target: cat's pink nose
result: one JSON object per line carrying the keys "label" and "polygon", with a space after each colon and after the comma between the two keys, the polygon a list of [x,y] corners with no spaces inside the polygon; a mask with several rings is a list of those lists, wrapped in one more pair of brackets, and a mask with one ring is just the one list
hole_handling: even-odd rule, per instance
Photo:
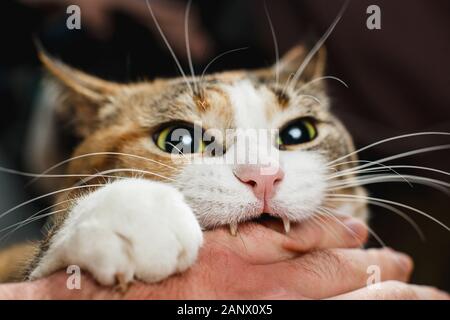
{"label": "cat's pink nose", "polygon": [[234,173],[237,178],[242,182],[251,186],[254,193],[257,198],[261,200],[273,198],[276,184],[282,180],[284,176],[283,170],[279,167],[270,167],[258,165],[249,165],[239,165],[235,168]]}

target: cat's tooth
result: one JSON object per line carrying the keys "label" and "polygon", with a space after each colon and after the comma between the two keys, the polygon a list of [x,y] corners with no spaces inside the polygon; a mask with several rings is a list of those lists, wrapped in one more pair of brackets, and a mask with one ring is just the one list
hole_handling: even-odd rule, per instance
{"label": "cat's tooth", "polygon": [[284,227],[285,232],[286,234],[289,233],[290,229],[290,222],[288,218],[283,217],[282,219]]}
{"label": "cat's tooth", "polygon": [[234,222],[229,225],[230,229],[230,232],[232,236],[236,236],[237,234],[238,226],[236,222]]}

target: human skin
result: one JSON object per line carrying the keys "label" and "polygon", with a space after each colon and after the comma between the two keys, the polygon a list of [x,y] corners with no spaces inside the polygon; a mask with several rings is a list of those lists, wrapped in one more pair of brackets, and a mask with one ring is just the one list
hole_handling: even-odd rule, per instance
{"label": "human skin", "polygon": [[[367,238],[367,230],[363,224],[351,218],[342,218],[338,220],[326,219],[321,226],[307,223],[294,225],[288,236],[277,231],[275,226],[268,227],[250,222],[240,226],[238,236],[232,237],[226,229],[221,229],[205,232],[205,243],[200,252],[197,262],[187,271],[156,284],[145,284],[138,281],[132,284],[123,292],[117,289],[99,286],[88,274],[82,274],[80,290],[68,290],[66,284],[69,275],[61,271],[46,278],[30,282],[14,283],[0,285],[0,299],[322,299],[326,298],[337,299],[449,299],[449,295],[434,288],[406,284],[412,270],[412,261],[407,255],[388,249],[358,249]],[[366,268],[371,265],[378,265],[381,271],[381,282],[378,289],[371,289],[366,286],[368,276]]]}

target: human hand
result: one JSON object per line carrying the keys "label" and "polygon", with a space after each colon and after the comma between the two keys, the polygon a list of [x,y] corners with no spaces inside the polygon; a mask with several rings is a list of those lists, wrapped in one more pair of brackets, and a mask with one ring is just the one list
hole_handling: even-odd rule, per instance
{"label": "human hand", "polygon": [[[185,273],[174,276],[158,284],[144,284],[136,281],[125,293],[109,288],[98,286],[89,275],[82,276],[82,290],[68,290],[66,284],[67,276],[61,271],[49,277],[28,283],[5,284],[0,286],[0,298],[9,299],[181,299],[304,299],[313,298],[358,299],[383,298],[390,299],[448,299],[448,295],[433,288],[403,284],[407,280],[412,269],[411,260],[406,256],[388,249],[376,250],[365,250],[357,249],[366,239],[367,231],[361,223],[349,218],[339,218],[340,220],[327,219],[321,226],[306,223],[294,225],[288,237],[276,231],[258,224],[250,223],[240,226],[238,237],[232,237],[226,229],[220,229],[205,233],[205,244],[195,265]],[[367,266],[376,264],[382,271],[382,282],[379,289],[371,290],[366,286]],[[341,249],[325,249],[339,247]]]}

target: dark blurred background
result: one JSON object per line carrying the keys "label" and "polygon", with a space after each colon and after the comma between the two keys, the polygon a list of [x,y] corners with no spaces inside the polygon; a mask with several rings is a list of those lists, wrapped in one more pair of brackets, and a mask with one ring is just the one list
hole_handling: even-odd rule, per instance
{"label": "dark blurred background", "polygon": [[[450,131],[450,2],[446,0],[415,0],[379,1],[353,0],[326,44],[328,51],[328,75],[338,76],[349,84],[348,89],[336,82],[328,82],[333,109],[348,127],[359,147],[387,137],[419,131]],[[0,166],[25,171],[33,170],[33,154],[29,152],[30,124],[34,116],[42,72],[32,39],[38,37],[49,52],[73,66],[107,79],[122,82],[178,75],[175,64],[157,31],[144,0],[24,0],[20,1],[0,1],[0,101]],[[248,47],[244,50],[226,55],[214,62],[208,71],[217,71],[234,68],[253,68],[271,65],[275,61],[274,44],[262,0],[200,0],[193,1],[190,25],[191,49],[195,70],[199,73],[217,55],[227,50]],[[450,234],[443,227],[413,212],[409,213],[426,235],[425,243],[405,220],[388,211],[373,207],[372,228],[387,245],[412,255],[416,264],[413,281],[450,290]],[[281,54],[297,43],[313,44],[329,27],[344,1],[306,0],[267,0],[266,5],[272,19]],[[450,226],[450,197],[437,191],[418,186],[411,187],[403,182],[369,186],[370,195],[405,203],[427,212],[444,223]],[[182,64],[188,71],[184,39],[184,16],[186,0],[150,0],[153,10]],[[0,213],[40,194],[36,187],[26,186],[30,178],[0,172]],[[412,138],[380,145],[361,154],[361,159],[374,160],[417,148],[449,143],[449,138],[430,136]],[[444,150],[397,160],[395,164],[421,165],[450,172],[450,150]],[[0,247],[22,240],[39,238],[43,220],[19,229],[5,238],[9,230],[2,230]],[[0,230],[22,220],[49,204],[44,199],[18,209],[0,218]],[[81,30],[70,30],[66,27],[67,7],[75,3],[81,7]],[[381,10],[381,30],[369,30],[366,26],[367,6],[377,4]],[[410,170],[406,172],[448,181],[448,176]],[[380,246],[373,238],[369,245]]]}

